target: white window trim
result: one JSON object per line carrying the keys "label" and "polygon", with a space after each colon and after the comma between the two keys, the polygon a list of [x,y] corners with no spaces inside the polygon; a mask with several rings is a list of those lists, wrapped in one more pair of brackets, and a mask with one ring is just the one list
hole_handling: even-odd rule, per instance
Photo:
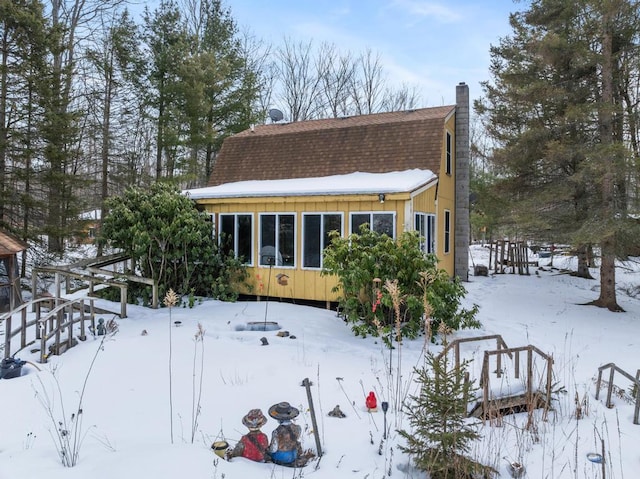
{"label": "white window trim", "polygon": [[453,169],[453,135],[447,129],[445,140],[445,173],[448,175],[452,175]]}
{"label": "white window trim", "polygon": [[[320,267],[305,267],[304,247],[305,235],[305,224],[304,217],[311,215],[318,215],[322,216],[327,215],[339,215],[341,219],[341,226],[340,237],[344,237],[345,225],[344,216],[344,212],[340,212],[336,211],[336,212],[302,212],[301,235],[302,233],[301,242],[301,249],[302,247],[300,268],[306,270],[313,270],[317,271],[323,269],[323,250],[321,250],[320,255]],[[321,221],[321,239],[325,233],[323,224]]]}
{"label": "white window trim", "polygon": [[[251,261],[243,264],[248,267],[253,267],[255,262],[254,260],[255,254],[255,218],[253,212],[239,212],[235,213],[229,212],[218,213],[219,219],[217,227],[218,235],[218,245],[219,243],[222,231],[222,216],[234,216],[234,241],[233,248],[236,259],[238,257],[237,253],[238,247],[238,225],[237,216],[242,215],[251,216],[251,246],[252,254]],[[213,218],[215,224],[215,217],[214,219]]]}
{"label": "white window trim", "polygon": [[[421,215],[423,218],[426,230],[428,227],[428,218],[432,218],[433,228],[433,233],[432,237],[433,245],[433,250],[431,254],[436,254],[437,250],[437,216],[435,213],[415,212],[414,215],[414,230],[415,228],[415,216]],[[428,239],[426,236],[424,239],[424,244],[426,245]],[[423,251],[426,255],[431,253],[426,252],[423,247]],[[420,233],[419,231],[416,232]]]}
{"label": "white window trim", "polygon": [[393,234],[392,239],[396,239],[397,234],[396,233],[396,227],[397,215],[395,211],[387,211],[384,210],[380,211],[349,211],[349,227],[348,231],[352,234],[352,224],[353,226],[352,216],[355,214],[369,214],[370,218],[369,225],[371,229],[373,217],[374,214],[378,214],[391,215],[393,224],[392,223],[392,228]]}
{"label": "white window trim", "polygon": [[[297,228],[297,215],[295,211],[283,212],[263,212],[259,213],[257,228],[258,228],[258,260],[255,264],[260,268],[268,268],[271,266],[261,264],[260,259],[260,251],[262,247],[262,217],[269,215],[276,215],[276,229],[279,224],[279,220],[278,217],[284,215],[293,215],[293,232],[294,236],[293,240],[294,252],[293,250],[294,265],[272,265],[275,267],[286,269],[297,269],[298,261],[297,241],[298,237]],[[278,246],[278,240],[277,229],[276,232],[276,251]]]}

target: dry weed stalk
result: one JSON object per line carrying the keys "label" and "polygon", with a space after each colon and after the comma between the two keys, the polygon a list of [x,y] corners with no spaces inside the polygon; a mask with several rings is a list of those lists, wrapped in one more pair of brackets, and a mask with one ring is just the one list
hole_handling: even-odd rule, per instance
{"label": "dry weed stalk", "polygon": [[433,332],[432,329],[432,320],[431,316],[433,309],[428,299],[428,288],[435,280],[435,274],[432,272],[421,272],[419,284],[423,292],[423,298],[422,298],[424,313],[424,322],[425,344],[425,348],[428,352],[428,346]]}
{"label": "dry weed stalk", "polygon": [[172,308],[178,303],[178,295],[171,289],[169,289],[164,298],[163,302],[169,309],[169,356],[168,360],[169,374],[169,395],[170,417],[170,433],[171,443],[173,444],[174,440],[173,429],[173,411],[172,388]]}
{"label": "dry weed stalk", "polygon": [[443,322],[439,324],[438,329],[438,334],[442,336],[442,340],[443,346],[447,347],[446,346],[448,342],[447,340],[447,336],[449,336],[453,331],[450,327]]}
{"label": "dry weed stalk", "polygon": [[[196,334],[194,336],[193,376],[192,379],[192,421],[191,442],[193,443],[195,438],[198,422],[198,418],[201,411],[201,403],[204,365],[204,335],[205,331],[201,323],[198,321]],[[198,353],[198,345],[200,345],[200,360],[199,377],[197,381],[197,369],[196,364]]]}
{"label": "dry weed stalk", "polygon": [[393,306],[395,320],[394,324],[395,328],[395,337],[397,345],[397,362],[396,395],[396,404],[403,404],[403,398],[401,397],[402,383],[402,324],[401,311],[400,307],[404,300],[402,297],[400,288],[398,284],[398,279],[385,281],[384,287],[389,294],[391,298]]}
{"label": "dry weed stalk", "polygon": [[582,419],[589,415],[589,402],[588,395],[585,393],[581,400],[578,393],[576,390],[574,400],[575,408],[574,417],[578,420]]}
{"label": "dry weed stalk", "polygon": [[60,406],[60,417],[56,417],[54,396],[49,394],[40,376],[37,377],[41,388],[35,390],[35,396],[45,410],[55,429],[55,434],[51,432],[62,464],[66,467],[74,467],[78,461],[81,447],[88,432],[83,427],[84,410],[83,402],[87,388],[89,378],[96,362],[99,353],[104,350],[105,343],[113,338],[120,328],[114,318],[105,323],[105,332],[91,361],[83,382],[76,408],[67,419],[61,386],[55,369],[51,370]]}

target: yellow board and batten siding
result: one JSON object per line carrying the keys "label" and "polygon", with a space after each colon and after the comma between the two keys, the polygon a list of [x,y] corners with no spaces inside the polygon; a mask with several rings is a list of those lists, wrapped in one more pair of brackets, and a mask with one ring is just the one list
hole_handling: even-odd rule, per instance
{"label": "yellow board and batten siding", "polygon": [[[247,267],[249,288],[242,289],[240,293],[267,296],[318,301],[338,301],[339,293],[331,291],[337,284],[337,278],[333,276],[321,276],[320,269],[302,269],[302,223],[303,213],[326,213],[341,214],[343,227],[342,236],[347,237],[351,231],[350,214],[356,212],[394,212],[395,232],[397,238],[404,231],[414,229],[413,212],[420,211],[430,213],[435,212],[433,202],[435,185],[413,197],[410,193],[386,193],[384,204],[379,201],[378,195],[360,194],[313,196],[279,196],[202,199],[198,201],[208,213],[215,216],[214,222],[218,229],[220,213],[239,214],[252,214],[253,265]],[[295,267],[269,266],[259,266],[259,213],[286,213],[295,214]],[[286,281],[277,282],[279,273],[287,276]],[[411,205],[416,203],[421,205],[418,211]]]}
{"label": "yellow board and batten siding", "polygon": [[[437,223],[436,228],[436,255],[439,259],[438,268],[446,270],[453,277],[454,267],[454,247],[455,203],[456,180],[455,173],[456,164],[455,137],[455,115],[451,114],[445,121],[445,131],[443,132],[442,149],[442,159],[440,163],[440,171],[436,172],[438,179],[437,199],[436,200]],[[450,231],[449,252],[445,253],[444,242],[445,244],[445,211],[450,211]],[[451,136],[451,172],[447,175],[446,168],[446,134],[448,131]]]}

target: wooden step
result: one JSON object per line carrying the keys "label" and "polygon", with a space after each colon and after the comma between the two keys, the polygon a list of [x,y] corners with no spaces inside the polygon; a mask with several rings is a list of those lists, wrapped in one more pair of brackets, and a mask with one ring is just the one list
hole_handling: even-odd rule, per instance
{"label": "wooden step", "polygon": [[529,411],[530,407],[534,409],[543,408],[546,404],[546,400],[545,395],[541,392],[535,392],[531,398],[525,393],[517,395],[494,398],[487,401],[486,410],[484,401],[478,401],[468,414],[469,417],[474,417],[482,419],[489,419],[492,417],[502,416],[522,412]]}

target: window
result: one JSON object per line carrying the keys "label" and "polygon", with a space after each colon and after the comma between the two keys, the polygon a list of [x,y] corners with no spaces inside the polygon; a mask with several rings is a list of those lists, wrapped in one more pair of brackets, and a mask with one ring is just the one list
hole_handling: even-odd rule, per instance
{"label": "window", "polygon": [[450,253],[450,241],[451,213],[449,210],[445,210],[444,213],[444,253]]}
{"label": "window", "polygon": [[337,231],[342,235],[342,214],[334,214],[323,213],[319,214],[303,214],[303,268],[322,268],[322,253],[326,247],[330,245],[330,232]]}
{"label": "window", "polygon": [[260,214],[260,253],[259,264],[265,266],[273,265],[278,266],[295,266],[295,214]]}
{"label": "window", "polygon": [[253,264],[252,214],[220,214],[220,231],[219,240],[221,249],[226,253],[233,251],[236,257],[241,259],[246,264]]}
{"label": "window", "polygon": [[351,213],[351,233],[360,233],[360,226],[366,223],[372,231],[381,234],[385,234],[391,238],[395,238],[394,231],[395,231],[394,224],[395,217],[393,213]]}
{"label": "window", "polygon": [[415,213],[415,230],[419,233],[421,241],[420,246],[424,253],[435,253],[435,214]]}
{"label": "window", "polygon": [[446,167],[445,165],[446,170],[446,174],[450,175],[452,172],[452,137],[450,132],[447,132],[446,135]]}

